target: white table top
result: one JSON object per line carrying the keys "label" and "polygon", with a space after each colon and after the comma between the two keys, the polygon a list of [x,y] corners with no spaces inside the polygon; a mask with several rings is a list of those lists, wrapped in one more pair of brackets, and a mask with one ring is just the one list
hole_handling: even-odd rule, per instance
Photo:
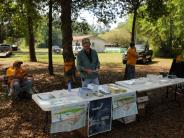
{"label": "white table top", "polygon": [[68,91],[64,89],[62,90],[57,90],[50,92],[41,93],[32,95],[32,98],[38,105],[43,111],[51,111],[52,108],[59,106],[64,106],[77,104],[86,102],[86,103],[91,101],[106,98],[111,97],[115,97],[121,95],[126,95],[128,93],[135,93],[135,91],[131,89],[123,87],[125,90],[126,88],[126,92],[122,93],[114,94],[109,94],[101,96],[102,97],[95,96],[84,98],[83,98],[79,96],[78,95],[79,88],[73,89],[69,94]]}
{"label": "white table top", "polygon": [[163,78],[159,76],[158,77],[152,78],[145,77],[136,79],[129,80],[123,81],[118,81],[114,83],[117,84],[121,86],[123,86],[130,89],[134,90],[138,92],[150,90],[159,88],[164,87],[170,86],[182,83],[184,83],[184,78],[174,78],[176,79]]}

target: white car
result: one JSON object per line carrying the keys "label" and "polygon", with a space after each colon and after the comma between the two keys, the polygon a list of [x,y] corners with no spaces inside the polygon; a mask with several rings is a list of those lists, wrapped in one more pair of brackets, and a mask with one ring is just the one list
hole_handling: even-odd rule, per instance
{"label": "white car", "polygon": [[77,55],[79,51],[80,51],[82,50],[82,46],[72,46],[74,55]]}
{"label": "white car", "polygon": [[11,55],[12,55],[12,46],[7,44],[0,44],[0,57],[7,57]]}

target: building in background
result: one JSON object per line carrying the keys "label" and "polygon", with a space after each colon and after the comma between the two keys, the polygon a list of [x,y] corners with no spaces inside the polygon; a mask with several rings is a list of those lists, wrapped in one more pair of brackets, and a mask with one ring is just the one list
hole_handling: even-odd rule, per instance
{"label": "building in background", "polygon": [[83,36],[73,36],[73,39],[72,46],[76,47],[74,46],[82,46],[82,39],[85,38],[89,38],[91,43],[91,48],[96,50],[98,52],[104,52],[106,43],[105,40],[104,40],[99,37],[95,35],[87,35]]}

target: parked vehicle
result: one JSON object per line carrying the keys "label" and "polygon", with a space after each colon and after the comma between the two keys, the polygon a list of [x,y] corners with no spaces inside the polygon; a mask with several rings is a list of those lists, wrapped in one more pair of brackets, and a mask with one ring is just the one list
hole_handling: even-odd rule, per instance
{"label": "parked vehicle", "polygon": [[[137,44],[135,45],[136,49],[136,50],[138,54],[137,63],[140,62],[144,64],[148,62],[152,62],[152,58],[153,52],[152,50],[149,50],[149,47],[143,44]],[[127,51],[125,51],[124,53],[123,51],[122,58],[123,64],[126,64],[127,60]]]}
{"label": "parked vehicle", "polygon": [[77,55],[80,50],[82,50],[82,46],[72,46],[74,55]]}
{"label": "parked vehicle", "polygon": [[7,57],[11,55],[12,55],[12,46],[7,44],[0,44],[0,57]]}
{"label": "parked vehicle", "polygon": [[62,52],[62,51],[60,47],[55,45],[53,46],[52,47],[52,51],[57,54],[63,53]]}
{"label": "parked vehicle", "polygon": [[12,51],[17,51],[18,50],[18,46],[14,44],[12,46]]}

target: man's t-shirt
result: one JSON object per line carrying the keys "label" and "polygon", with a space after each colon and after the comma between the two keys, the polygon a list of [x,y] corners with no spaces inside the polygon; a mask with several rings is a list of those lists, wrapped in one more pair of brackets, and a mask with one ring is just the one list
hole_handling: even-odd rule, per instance
{"label": "man's t-shirt", "polygon": [[10,84],[13,78],[15,71],[16,70],[12,67],[9,67],[6,71],[6,75],[8,78],[8,84]]}
{"label": "man's t-shirt", "polygon": [[136,63],[137,56],[136,49],[134,48],[129,47],[127,53],[127,64],[131,65],[135,65]]}

